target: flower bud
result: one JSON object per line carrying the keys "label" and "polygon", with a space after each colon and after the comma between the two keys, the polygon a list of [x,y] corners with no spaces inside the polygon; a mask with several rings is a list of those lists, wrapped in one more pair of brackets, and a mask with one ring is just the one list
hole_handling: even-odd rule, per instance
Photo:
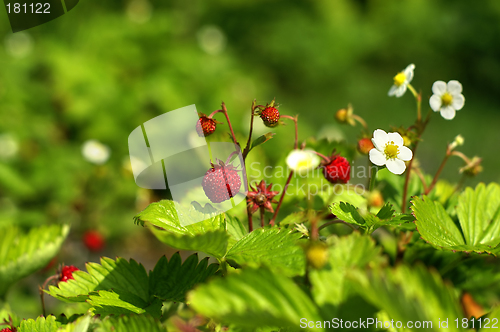
{"label": "flower bud", "polygon": [[449,149],[452,150],[456,148],[458,146],[462,146],[464,143],[464,139],[461,135],[457,135],[459,136],[456,136],[453,142],[449,145]]}
{"label": "flower bud", "polygon": [[362,154],[368,154],[370,150],[374,148],[374,146],[372,142],[369,138],[363,138],[358,141],[358,146],[357,144],[358,151]]}
{"label": "flower bud", "polygon": [[354,126],[356,121],[352,118],[353,110],[352,106],[349,104],[347,108],[344,108],[337,111],[335,115],[336,120],[340,123],[347,124]]}

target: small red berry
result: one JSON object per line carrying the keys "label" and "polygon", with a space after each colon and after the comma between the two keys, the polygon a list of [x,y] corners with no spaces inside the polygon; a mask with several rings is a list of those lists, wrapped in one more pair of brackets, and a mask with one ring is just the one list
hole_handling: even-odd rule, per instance
{"label": "small red berry", "polygon": [[333,155],[330,161],[326,163],[322,166],[324,175],[326,179],[330,182],[335,184],[338,183],[347,183],[350,178],[350,165],[346,158],[339,156]]}
{"label": "small red berry", "polygon": [[274,107],[266,107],[260,114],[260,116],[266,126],[270,127],[274,127],[279,124],[280,115],[279,111]]}
{"label": "small red berry", "polygon": [[5,328],[0,331],[1,332],[12,332],[14,331],[10,328]]}
{"label": "small red berry", "polygon": [[202,186],[206,195],[212,203],[220,203],[234,197],[239,191],[241,187],[241,180],[235,168],[231,165],[226,165],[222,162],[218,165],[212,165],[212,168],[207,171],[202,182]]}
{"label": "small red berry", "polygon": [[196,125],[196,130],[199,136],[202,137],[206,137],[212,134],[216,129],[216,122],[214,119],[210,118],[205,115],[201,115]]}
{"label": "small red berry", "polygon": [[99,251],[103,249],[105,245],[105,239],[98,231],[92,230],[89,231],[85,232],[83,236],[83,241],[86,247],[91,251]]}
{"label": "small red berry", "polygon": [[368,154],[370,150],[374,148],[374,146],[372,142],[369,138],[363,138],[358,141],[358,145],[357,147],[359,152],[363,154]]}
{"label": "small red berry", "polygon": [[72,266],[63,266],[61,272],[59,280],[62,282],[66,282],[70,279],[74,279],[73,277],[73,273],[74,271],[78,271],[79,269],[74,266],[70,265]]}

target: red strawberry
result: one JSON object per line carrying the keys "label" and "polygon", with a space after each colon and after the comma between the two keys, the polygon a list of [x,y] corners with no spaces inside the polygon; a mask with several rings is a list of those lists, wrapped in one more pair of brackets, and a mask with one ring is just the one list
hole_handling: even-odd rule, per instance
{"label": "red strawberry", "polygon": [[73,273],[74,271],[78,271],[79,269],[74,266],[70,265],[72,266],[63,266],[61,272],[59,280],[62,282],[66,282],[70,279],[74,279],[73,277]]}
{"label": "red strawberry", "polygon": [[207,171],[202,182],[202,186],[207,197],[214,203],[220,203],[234,197],[239,191],[241,187],[241,180],[235,168],[231,165],[225,165],[221,160],[217,166],[212,164],[212,168]]}
{"label": "red strawberry", "polygon": [[197,122],[196,126],[196,130],[199,136],[202,137],[206,137],[212,134],[216,129],[216,122],[214,119],[210,118],[203,114],[202,114]]}
{"label": "red strawberry", "polygon": [[89,231],[85,232],[83,236],[83,241],[86,247],[91,251],[99,251],[103,249],[105,245],[105,239],[98,231],[92,230]]}
{"label": "red strawberry", "polygon": [[350,178],[350,165],[346,158],[339,156],[333,155],[328,162],[324,162],[323,167],[322,165],[325,178],[330,182],[335,184],[336,183],[347,183]]}
{"label": "red strawberry", "polygon": [[369,138],[363,138],[358,141],[358,151],[363,154],[368,154],[370,150],[374,148],[374,146],[372,142]]}
{"label": "red strawberry", "polygon": [[279,111],[274,107],[266,107],[260,114],[260,116],[266,126],[270,127],[274,127],[279,124],[280,115]]}
{"label": "red strawberry", "polygon": [[5,328],[0,331],[1,332],[12,332],[14,331],[10,328]]}

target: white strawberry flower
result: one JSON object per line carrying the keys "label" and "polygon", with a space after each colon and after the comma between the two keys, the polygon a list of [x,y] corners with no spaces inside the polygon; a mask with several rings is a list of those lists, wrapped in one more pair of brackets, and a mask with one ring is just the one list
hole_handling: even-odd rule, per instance
{"label": "white strawberry flower", "polygon": [[409,64],[404,70],[400,72],[395,76],[394,77],[394,84],[390,89],[388,93],[389,96],[393,96],[400,97],[405,93],[409,84],[412,80],[413,79],[415,66],[414,64]]}
{"label": "white strawberry flower", "polygon": [[369,151],[369,155],[370,161],[377,166],[386,166],[389,171],[395,174],[402,174],[406,168],[405,161],[408,161],[412,159],[412,152],[408,147],[404,146],[404,142],[402,137],[398,132],[388,133],[380,129],[374,130],[372,141],[375,147]]}
{"label": "white strawberry flower", "polygon": [[290,152],[286,159],[286,163],[290,169],[300,174],[306,173],[308,171],[317,168],[320,164],[320,158],[311,150],[305,149],[307,150],[294,150]]}
{"label": "white strawberry flower", "polygon": [[99,165],[103,164],[109,159],[111,151],[109,147],[96,140],[88,140],[83,143],[82,149],[82,154],[85,159],[90,162]]}
{"label": "white strawberry flower", "polygon": [[450,120],[454,118],[457,111],[463,108],[465,101],[465,97],[461,94],[462,90],[462,86],[461,83],[455,80],[452,80],[447,83],[443,81],[437,81],[433,84],[432,89],[433,94],[429,100],[430,106],[435,112],[440,112],[442,117],[448,120]]}

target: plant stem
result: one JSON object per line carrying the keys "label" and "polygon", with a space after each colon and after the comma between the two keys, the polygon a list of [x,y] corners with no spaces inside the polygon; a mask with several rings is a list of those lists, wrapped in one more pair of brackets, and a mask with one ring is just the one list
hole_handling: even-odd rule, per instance
{"label": "plant stem", "polygon": [[359,116],[355,114],[352,114],[351,117],[357,121],[363,126],[366,131],[368,131],[368,127],[366,121],[362,118]]}
{"label": "plant stem", "polygon": [[265,223],[264,224],[265,211],[263,206],[261,206],[260,209],[260,213],[261,227],[264,227]]}
{"label": "plant stem", "polygon": [[325,228],[333,224],[335,224],[339,223],[344,224],[350,227],[351,229],[356,230],[356,228],[352,225],[344,221],[344,220],[337,219],[335,220],[331,220],[325,223],[318,227],[318,232],[324,228]]}
{"label": "plant stem", "polygon": [[370,193],[374,189],[376,180],[376,175],[378,171],[378,167],[376,166],[371,166],[370,169],[370,180],[369,189]]}
{"label": "plant stem", "polygon": [[293,170],[291,170],[288,177],[282,193],[276,209],[274,214],[272,218],[269,223],[272,226],[274,226],[275,222],[277,216],[284,198],[286,194],[287,189],[292,178],[294,173]]}
{"label": "plant stem", "polygon": [[330,159],[324,155],[318,152],[314,151],[312,151],[313,153],[317,155],[323,159],[325,160],[323,161],[330,162]]}
{"label": "plant stem", "polygon": [[249,232],[252,232],[253,230],[253,221],[252,214],[250,208],[250,206],[247,202],[247,210],[248,224]]}
{"label": "plant stem", "polygon": [[414,170],[417,175],[420,179],[424,189],[424,192],[427,191],[428,186],[427,186],[424,176],[419,168],[415,168]]}
{"label": "plant stem", "polygon": [[290,119],[294,121],[295,129],[295,136],[294,145],[294,149],[298,149],[298,116],[294,117],[287,115],[280,115],[280,118],[285,118]]}
{"label": "plant stem", "polygon": [[410,91],[411,91],[417,102],[417,122],[421,122],[421,93],[417,93],[417,92],[414,87],[410,84],[407,85],[407,86]]}
{"label": "plant stem", "polygon": [[450,156],[450,155],[451,154],[447,153],[444,158],[440,166],[427,190],[424,191],[425,195],[428,195],[432,190],[437,182],[438,179],[446,163]]}
{"label": "plant stem", "polygon": [[430,119],[430,117],[431,111],[429,111],[424,122],[420,124],[420,122],[416,122],[420,125],[416,126],[416,127],[418,131],[418,136],[413,149],[412,152],[413,155],[411,160],[409,162],[407,170],[406,169],[404,188],[403,187],[402,209],[401,213],[405,213],[406,209],[406,204],[408,187],[413,163],[414,162],[416,153],[419,142],[422,135]]}
{"label": "plant stem", "polygon": [[232,126],[231,121],[230,121],[226,106],[224,102],[222,102],[221,107],[222,105],[222,109],[228,123],[229,128],[235,145],[239,146],[239,144],[236,139]]}
{"label": "plant stem", "polygon": [[251,117],[249,133],[247,142],[244,150],[242,155],[243,157],[244,162],[250,150],[251,141],[253,130],[253,126],[255,113],[255,109],[259,107],[258,105],[256,106],[255,104],[256,102],[255,99],[251,109]]}

